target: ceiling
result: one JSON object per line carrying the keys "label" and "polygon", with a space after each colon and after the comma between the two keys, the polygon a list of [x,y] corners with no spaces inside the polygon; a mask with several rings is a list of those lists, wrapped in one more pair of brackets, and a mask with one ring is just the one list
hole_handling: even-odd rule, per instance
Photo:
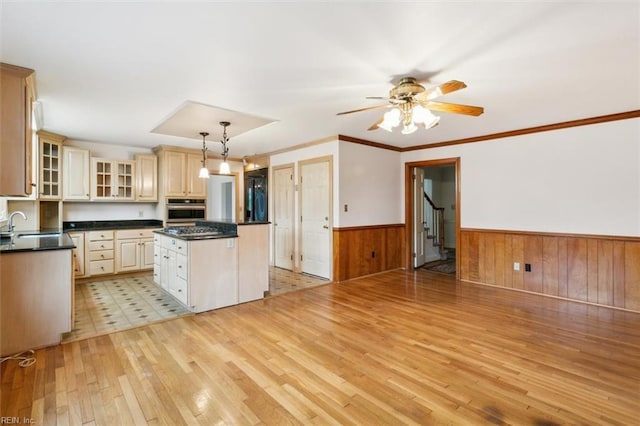
{"label": "ceiling", "polygon": [[[229,144],[231,157],[264,153],[340,134],[400,147],[421,145],[640,109],[640,2],[409,2],[333,2],[306,1],[284,2],[15,2],[0,0],[0,61],[35,69],[39,100],[43,106],[44,128],[76,140],[145,147],[167,144],[198,148],[202,144],[197,132],[192,139],[150,132],[188,100],[275,121],[233,137]],[[415,76],[428,86],[454,79],[464,81],[468,87],[437,100],[483,106],[486,112],[478,117],[441,113],[441,125],[409,135],[366,130],[385,110],[376,110],[341,116],[335,113],[381,103],[365,96],[387,96],[390,88],[401,76]],[[208,130],[211,140],[221,136],[217,121]]]}

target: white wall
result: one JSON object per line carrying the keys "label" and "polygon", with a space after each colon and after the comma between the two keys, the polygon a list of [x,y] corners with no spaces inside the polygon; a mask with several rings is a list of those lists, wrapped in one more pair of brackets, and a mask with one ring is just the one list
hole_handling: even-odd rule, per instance
{"label": "white wall", "polygon": [[640,236],[640,119],[630,119],[475,143],[450,146],[402,153],[400,168],[407,162],[454,157],[461,157],[461,206],[461,227],[472,228],[607,235]]}
{"label": "white wall", "polygon": [[135,203],[113,202],[65,202],[63,210],[63,221],[82,221],[105,220],[128,220],[157,219],[156,214],[156,203]]}
{"label": "white wall", "polygon": [[[404,207],[400,190],[402,183],[402,175],[403,171],[399,166],[401,153],[359,144],[341,141],[339,145],[339,178],[338,217],[337,223],[342,227],[373,225],[404,223]],[[348,204],[348,212],[344,211],[344,204]]]}

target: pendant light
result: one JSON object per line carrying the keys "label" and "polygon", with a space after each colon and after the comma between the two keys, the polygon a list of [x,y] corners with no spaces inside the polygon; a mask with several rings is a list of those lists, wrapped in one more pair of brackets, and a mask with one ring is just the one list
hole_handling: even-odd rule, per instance
{"label": "pendant light", "polygon": [[229,140],[227,136],[227,128],[230,124],[230,122],[222,121],[219,123],[223,128],[223,136],[221,141],[222,145],[222,150],[223,162],[220,164],[219,171],[220,174],[230,174],[230,167],[227,161],[228,151],[227,143]]}
{"label": "pendant light", "polygon": [[206,136],[210,135],[209,134],[208,132],[200,132],[200,136],[201,135],[203,139],[202,150],[202,167],[199,172],[199,178],[209,178],[210,174],[208,169],[206,165],[207,160],[206,153],[207,149],[205,141]]}

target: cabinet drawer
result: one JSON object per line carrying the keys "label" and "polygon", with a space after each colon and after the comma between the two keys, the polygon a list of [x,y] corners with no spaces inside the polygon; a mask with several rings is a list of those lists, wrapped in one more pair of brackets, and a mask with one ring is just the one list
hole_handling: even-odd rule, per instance
{"label": "cabinet drawer", "polygon": [[158,244],[154,244],[154,265],[159,265],[161,262],[162,255],[161,253],[162,249]]}
{"label": "cabinet drawer", "polygon": [[182,278],[187,279],[187,269],[188,267],[187,256],[179,254],[177,256],[177,275]]}
{"label": "cabinet drawer", "polygon": [[160,274],[161,269],[159,264],[154,264],[153,273],[153,280],[155,284],[160,285]]}
{"label": "cabinet drawer", "polygon": [[98,260],[90,262],[90,271],[91,275],[97,275],[101,274],[114,273],[114,262],[111,258],[111,260]]}
{"label": "cabinet drawer", "polygon": [[186,256],[188,253],[188,246],[187,241],[181,240],[177,240],[177,243],[175,249],[178,254],[181,254]]}
{"label": "cabinet drawer", "polygon": [[175,296],[180,302],[186,305],[187,305],[187,282],[186,280],[179,277],[176,278],[176,283]]}
{"label": "cabinet drawer", "polygon": [[106,240],[102,241],[93,241],[89,242],[89,250],[92,251],[112,250],[114,247],[113,240]]}
{"label": "cabinet drawer", "polygon": [[91,231],[87,233],[89,241],[94,241],[113,240],[113,236],[114,232],[110,230],[105,230],[107,231]]}
{"label": "cabinet drawer", "polygon": [[99,251],[91,251],[89,254],[89,260],[92,261],[111,260],[114,258],[114,254],[113,250],[101,250]]}
{"label": "cabinet drawer", "polygon": [[131,229],[129,230],[119,230],[115,232],[115,239],[127,239],[150,238],[154,238],[153,229]]}

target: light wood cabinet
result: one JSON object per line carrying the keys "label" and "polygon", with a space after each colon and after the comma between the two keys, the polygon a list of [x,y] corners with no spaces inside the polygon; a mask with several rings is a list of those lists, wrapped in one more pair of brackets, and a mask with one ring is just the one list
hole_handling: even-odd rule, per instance
{"label": "light wood cabinet", "polygon": [[39,159],[39,198],[49,200],[62,200],[62,188],[61,184],[62,172],[62,146],[66,137],[43,131],[38,131]]}
{"label": "light wood cabinet", "polygon": [[68,234],[76,247],[72,252],[73,262],[73,266],[74,274],[75,278],[79,278],[85,276],[85,259],[84,252],[85,254],[84,233],[82,232],[73,232]]}
{"label": "light wood cabinet", "polygon": [[63,173],[62,184],[62,197],[64,201],[81,200],[90,200],[90,172],[89,151],[87,150],[73,147],[63,146],[62,151],[63,166],[62,169]]}
{"label": "light wood cabinet", "polygon": [[34,70],[2,63],[0,67],[0,195],[24,197],[33,193],[32,161],[32,105],[36,98],[35,89]]}
{"label": "light wood cabinet", "polygon": [[60,250],[22,251],[11,253],[3,253],[0,257],[0,280],[2,284],[2,296],[0,300],[0,356],[6,356],[27,350],[60,344],[62,333],[71,331],[73,323],[73,288],[72,249],[62,249]]}
{"label": "light wood cabinet", "polygon": [[85,238],[87,263],[89,276],[114,273],[114,232],[109,229],[104,231],[91,231],[86,233]]}
{"label": "light wood cabinet", "polygon": [[163,195],[166,197],[206,197],[206,180],[198,177],[199,171],[201,167],[201,156],[197,154],[178,151],[165,150],[161,150],[160,154],[161,158],[160,174],[162,175],[163,189]]}
{"label": "light wood cabinet", "polygon": [[157,175],[158,177],[157,156],[153,155],[140,154],[135,156],[136,162],[136,201],[153,202],[158,201]]}
{"label": "light wood cabinet", "polygon": [[264,293],[269,290],[269,224],[254,224],[250,225],[238,225],[239,265],[242,265],[238,273],[238,299],[239,303],[261,299],[264,297]]}
{"label": "light wood cabinet", "polygon": [[229,238],[194,240],[188,241],[163,235],[159,240],[161,243],[159,260],[154,267],[154,276],[155,282],[194,312],[201,312],[238,304],[238,250],[236,238]]}
{"label": "light wood cabinet", "polygon": [[116,246],[116,272],[123,272],[149,269],[153,268],[154,262],[154,244],[153,229],[134,229],[132,230],[119,230],[115,232]]}
{"label": "light wood cabinet", "polygon": [[91,200],[114,201],[131,201],[135,200],[135,161],[123,160],[112,160],[95,157],[91,159]]}

